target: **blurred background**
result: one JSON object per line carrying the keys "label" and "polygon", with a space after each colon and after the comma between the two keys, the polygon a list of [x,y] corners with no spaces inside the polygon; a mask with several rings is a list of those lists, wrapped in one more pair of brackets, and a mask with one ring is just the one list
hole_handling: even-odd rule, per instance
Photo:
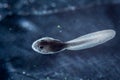
{"label": "blurred background", "polygon": [[[120,38],[120,0],[0,0],[0,80],[119,80],[120,78],[120,44],[119,46]],[[117,33],[115,38],[101,45],[88,49],[77,51],[65,51],[50,55],[44,55],[36,53],[32,50],[31,45],[34,41],[42,37],[48,36],[65,41],[70,40],[75,38],[92,32],[99,31],[106,29],[114,29]]]}

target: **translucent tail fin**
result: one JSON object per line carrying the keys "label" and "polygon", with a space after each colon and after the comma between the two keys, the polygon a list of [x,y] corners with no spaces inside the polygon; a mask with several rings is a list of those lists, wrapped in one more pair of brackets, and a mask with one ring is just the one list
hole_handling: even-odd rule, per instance
{"label": "translucent tail fin", "polygon": [[114,30],[110,29],[106,30],[104,30],[96,32],[90,33],[88,34],[77,38],[66,42],[68,45],[69,46],[65,49],[72,50],[79,50],[93,47],[106,42],[113,38],[115,36],[116,32]]}

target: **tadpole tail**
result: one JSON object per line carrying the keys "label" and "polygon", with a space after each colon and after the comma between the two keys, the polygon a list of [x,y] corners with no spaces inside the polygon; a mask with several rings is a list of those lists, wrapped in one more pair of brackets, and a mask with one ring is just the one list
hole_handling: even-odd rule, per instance
{"label": "tadpole tail", "polygon": [[114,30],[110,29],[106,30],[104,30],[91,33],[88,34],[77,38],[66,42],[67,46],[66,49],[71,50],[80,50],[89,48],[99,45],[108,41],[115,37],[116,33]]}

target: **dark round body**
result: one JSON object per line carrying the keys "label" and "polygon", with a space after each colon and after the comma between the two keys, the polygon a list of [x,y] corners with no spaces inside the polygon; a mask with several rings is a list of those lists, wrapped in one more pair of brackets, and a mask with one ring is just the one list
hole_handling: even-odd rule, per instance
{"label": "dark round body", "polygon": [[41,42],[39,43],[41,50],[42,48],[46,48],[46,50],[49,50],[51,52],[56,52],[60,51],[66,47],[66,44],[65,43],[58,40],[51,40],[47,41],[45,40],[41,40]]}

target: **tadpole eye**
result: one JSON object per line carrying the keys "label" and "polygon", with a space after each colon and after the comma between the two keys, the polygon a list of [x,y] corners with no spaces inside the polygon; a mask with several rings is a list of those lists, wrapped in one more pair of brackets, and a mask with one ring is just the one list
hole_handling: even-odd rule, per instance
{"label": "tadpole eye", "polygon": [[41,46],[40,45],[40,49],[43,49],[45,47]]}

